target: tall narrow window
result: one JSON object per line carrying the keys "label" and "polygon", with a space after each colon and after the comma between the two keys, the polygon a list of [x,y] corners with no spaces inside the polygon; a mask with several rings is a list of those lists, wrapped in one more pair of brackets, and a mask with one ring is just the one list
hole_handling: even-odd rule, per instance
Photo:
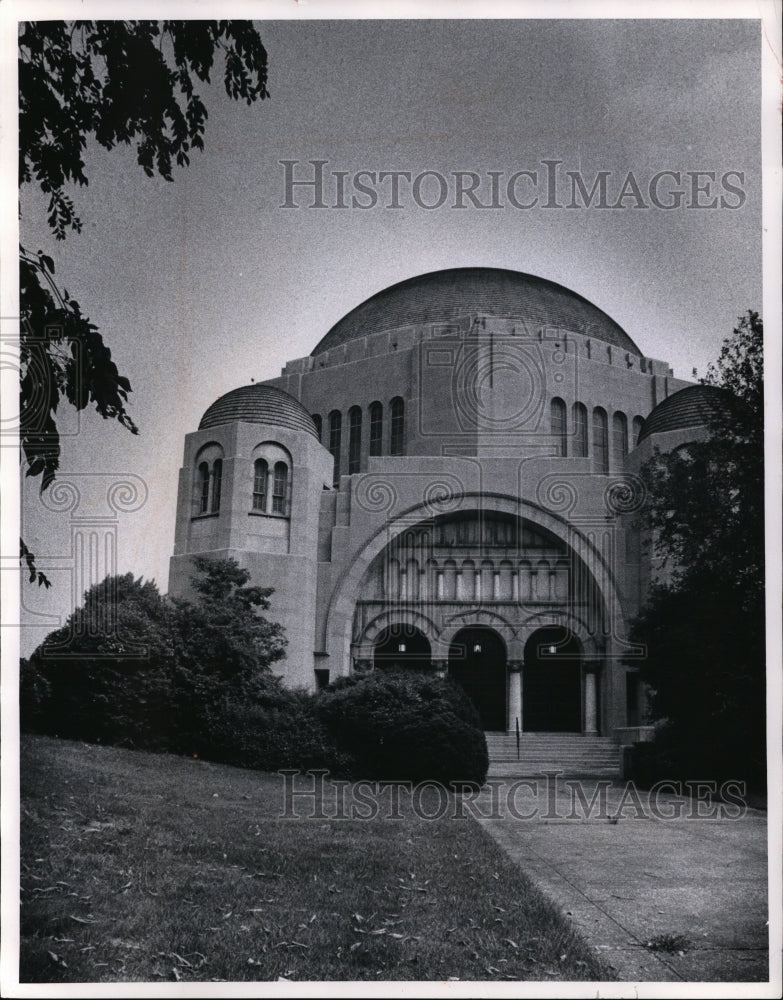
{"label": "tall narrow window", "polygon": [[615,412],[613,416],[613,457],[616,469],[620,469],[628,452],[628,430],[627,419],[624,413],[619,412]]}
{"label": "tall narrow window", "polygon": [[404,437],[404,403],[403,399],[399,397],[395,397],[391,402],[390,407],[391,419],[390,448],[390,455],[404,455],[405,442]]}
{"label": "tall narrow window", "polygon": [[349,443],[348,466],[348,474],[350,475],[358,472],[360,467],[361,453],[362,413],[360,406],[353,406],[349,412]]}
{"label": "tall narrow window", "polygon": [[370,426],[369,454],[372,456],[378,456],[382,454],[383,440],[383,408],[381,402],[372,402],[369,408]]}
{"label": "tall narrow window", "polygon": [[588,453],[588,438],[587,411],[585,406],[581,403],[575,403],[573,407],[574,441],[574,457],[587,457]]}
{"label": "tall narrow window", "polygon": [[286,514],[286,510],[288,479],[288,468],[284,462],[276,462],[274,469],[274,475],[272,499],[272,513]]}
{"label": "tall narrow window", "polygon": [[198,468],[198,513],[208,513],[209,509],[209,467],[207,462],[201,462]]}
{"label": "tall narrow window", "polygon": [[606,411],[597,406],[593,411],[593,458],[595,471],[601,473],[609,473],[608,426],[608,419]]}
{"label": "tall narrow window", "polygon": [[312,414],[312,418],[316,429],[319,442],[321,441],[322,437],[322,417],[318,414]]}
{"label": "tall narrow window", "polygon": [[566,405],[562,399],[558,398],[554,398],[551,403],[550,419],[551,425],[551,432],[555,441],[556,453],[559,456],[566,456],[567,438],[567,416]]}
{"label": "tall narrow window", "polygon": [[632,438],[634,447],[639,444],[639,439],[644,423],[644,419],[640,416],[633,417],[632,428]]}
{"label": "tall narrow window", "polygon": [[340,471],[341,431],[341,413],[333,410],[329,417],[329,450],[332,455],[334,461],[333,476],[333,485],[336,489],[339,485]]}
{"label": "tall narrow window", "polygon": [[253,498],[252,506],[253,510],[262,511],[266,510],[268,479],[268,463],[263,459],[257,459],[254,464],[254,475]]}
{"label": "tall narrow window", "polygon": [[212,475],[213,482],[212,485],[212,497],[211,510],[214,514],[220,510],[222,478],[222,459],[217,458],[213,464]]}

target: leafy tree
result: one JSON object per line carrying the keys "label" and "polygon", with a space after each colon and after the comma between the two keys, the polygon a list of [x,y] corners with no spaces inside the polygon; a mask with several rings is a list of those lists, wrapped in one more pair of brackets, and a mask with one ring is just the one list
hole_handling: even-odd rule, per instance
{"label": "leafy tree", "polygon": [[154,581],[145,581],[128,574],[106,578],[86,591],[83,604],[72,612],[63,627],[51,633],[35,651],[22,673],[21,688],[22,725],[54,734],[87,740],[148,746],[167,745],[168,708],[172,700],[172,665],[174,621],[173,608],[160,594]]}
{"label": "leafy tree", "polygon": [[192,560],[198,575],[192,579],[195,600],[172,598],[176,612],[175,663],[177,740],[181,751],[210,755],[215,733],[221,726],[229,707],[237,702],[254,705],[274,703],[280,699],[279,684],[269,671],[269,665],[283,656],[286,642],[283,627],[266,619],[260,612],[268,610],[271,589],[248,586],[249,572],[231,559],[215,559],[199,556]]}
{"label": "leafy tree", "polygon": [[690,777],[745,777],[759,784],[763,780],[765,753],[764,507],[763,426],[763,325],[757,313],[748,311],[725,342],[717,363],[711,366],[703,382],[721,391],[708,423],[709,438],[670,453],[656,452],[643,470],[649,491],[646,518],[657,552],[672,568],[669,582],[653,586],[644,609],[632,627],[631,639],[648,647],[642,677],[652,687],[651,716],[662,723],[658,740],[667,767]]}
{"label": "leafy tree", "polygon": [[763,402],[763,325],[757,313],[749,312],[740,319],[731,337],[725,341],[717,364],[711,365],[704,383],[718,389],[718,398],[709,418],[709,439],[670,453],[656,452],[644,471],[650,491],[647,518],[655,536],[658,553],[673,564],[675,579],[684,580],[691,572],[729,580],[736,589],[740,603],[750,605],[763,596],[764,521]]}
{"label": "leafy tree", "polygon": [[199,575],[191,581],[197,598],[193,601],[181,598],[170,599],[177,613],[177,640],[176,657],[179,671],[191,673],[203,696],[216,680],[251,694],[258,682],[259,675],[284,655],[286,642],[283,627],[266,619],[258,612],[268,610],[271,589],[247,585],[251,574],[232,559],[214,559],[199,555],[192,560]]}
{"label": "leafy tree", "polygon": [[162,598],[155,583],[134,578],[132,574],[108,577],[85,592],[83,604],[72,613],[64,626],[49,635],[33,654],[24,672],[22,688],[23,725],[60,736],[158,749],[187,750],[208,748],[215,709],[229,697],[251,704],[275,705],[283,698],[268,666],[283,655],[285,643],[282,627],[256,613],[268,608],[269,589],[247,586],[249,574],[232,560],[196,559],[195,600]]}
{"label": "leafy tree", "polygon": [[[245,21],[109,21],[50,21],[21,23],[19,41],[19,184],[38,187],[48,200],[48,224],[58,241],[82,226],[68,187],[88,185],[85,153],[89,139],[109,150],[121,145],[135,147],[138,163],[146,174],[173,180],[173,166],[187,166],[192,151],[203,149],[207,111],[196,89],[197,82],[209,83],[216,55],[222,56],[224,87],[229,98],[250,104],[267,96],[267,55],[256,29]],[[138,429],[125,408],[132,385],[119,372],[99,331],[65,289],[60,290],[54,282],[55,265],[50,256],[20,248],[20,360],[21,368],[20,439],[29,477],[41,476],[41,491],[49,487],[58,470],[60,451],[56,412],[61,399],[78,410],[91,406],[105,419],[114,419],[134,434]],[[31,581],[50,585],[44,574],[36,570],[34,554],[22,543],[21,554]]]}

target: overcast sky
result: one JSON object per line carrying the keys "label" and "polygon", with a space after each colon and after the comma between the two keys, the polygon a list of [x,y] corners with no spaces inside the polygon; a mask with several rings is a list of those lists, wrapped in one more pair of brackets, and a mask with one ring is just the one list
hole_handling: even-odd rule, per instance
{"label": "overcast sky", "polygon": [[[51,592],[25,588],[26,620],[38,627],[23,629],[22,650],[27,653],[81,598],[71,580],[71,535],[75,517],[104,514],[107,485],[115,473],[131,473],[146,484],[148,498],[139,511],[118,515],[118,570],[155,578],[165,592],[173,543],[177,480],[185,438],[214,399],[232,387],[276,376],[287,360],[307,355],[333,323],[369,295],[417,273],[457,266],[495,266],[516,269],[557,281],[591,300],[624,327],[646,356],[668,361],[681,378],[704,372],[741,312],[761,308],[760,26],[752,21],[284,22],[258,23],[269,57],[269,100],[248,107],[228,101],[220,81],[203,92],[209,111],[205,150],[170,183],[146,178],[131,151],[88,149],[89,187],[73,192],[85,230],[56,245],[46,231],[43,197],[31,192],[22,198],[21,241],[56,257],[58,278],[98,327],[133,389],[129,408],[140,429],[139,437],[87,413],[63,440],[62,479],[78,472],[82,500],[78,512],[43,510],[34,487],[26,490],[24,534],[54,582]],[[424,210],[406,193],[402,209],[284,210],[283,160],[329,160],[327,171],[452,171],[501,172],[503,181],[517,170],[543,170],[542,160],[562,160],[562,170],[580,171],[589,187],[598,171],[609,171],[611,197],[631,170],[646,199],[649,180],[660,171],[740,172],[745,200],[738,208],[664,210],[634,207],[630,197],[620,209],[452,209]]]}

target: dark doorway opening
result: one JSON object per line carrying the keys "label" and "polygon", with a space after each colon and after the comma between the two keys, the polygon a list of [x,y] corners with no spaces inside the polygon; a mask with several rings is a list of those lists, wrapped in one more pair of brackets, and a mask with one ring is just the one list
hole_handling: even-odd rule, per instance
{"label": "dark doorway opening", "polygon": [[419,629],[404,623],[390,625],[380,633],[374,646],[374,666],[382,668],[400,668],[416,670],[422,670],[431,668],[431,647],[429,641]]}
{"label": "dark doorway opening", "polygon": [[582,732],[581,660],[582,650],[580,641],[567,629],[560,627],[545,627],[534,632],[525,645],[523,680],[523,729],[528,732]]}
{"label": "dark doorway opening", "polygon": [[484,729],[490,731],[506,731],[506,650],[504,642],[497,632],[487,627],[463,628],[455,637],[449,651],[449,676],[462,686],[477,708]]}

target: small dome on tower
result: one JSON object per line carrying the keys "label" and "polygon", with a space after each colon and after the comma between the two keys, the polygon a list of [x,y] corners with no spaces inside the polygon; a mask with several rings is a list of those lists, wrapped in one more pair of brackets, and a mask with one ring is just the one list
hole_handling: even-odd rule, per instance
{"label": "small dome on tower", "polygon": [[235,389],[218,398],[205,412],[199,425],[199,430],[210,428],[238,421],[267,424],[307,432],[318,438],[315,425],[310,415],[303,405],[292,395],[274,386],[259,383],[245,386]]}
{"label": "small dome on tower", "polygon": [[666,398],[653,409],[645,420],[639,436],[639,443],[652,435],[665,432],[693,428],[706,427],[712,417],[716,415],[725,407],[726,390],[719,387],[699,384],[682,389]]}

